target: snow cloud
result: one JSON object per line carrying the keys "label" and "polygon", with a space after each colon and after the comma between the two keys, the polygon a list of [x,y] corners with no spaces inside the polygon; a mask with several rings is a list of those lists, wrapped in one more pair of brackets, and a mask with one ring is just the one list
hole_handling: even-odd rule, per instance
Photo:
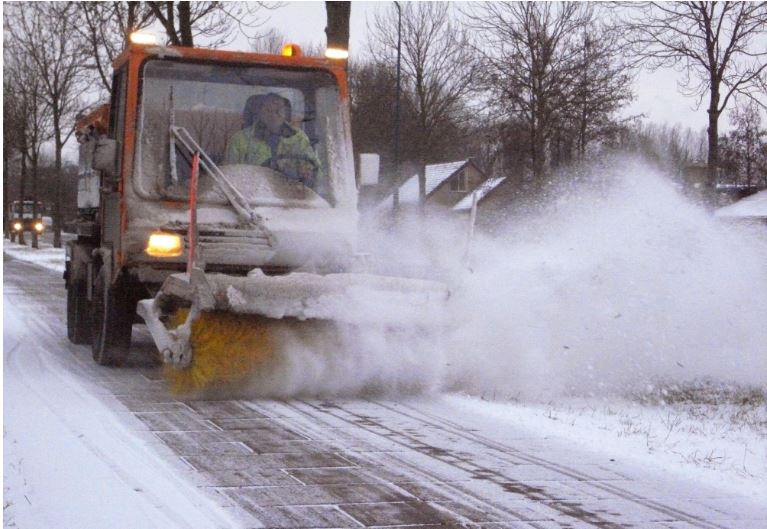
{"label": "snow cloud", "polygon": [[545,214],[508,228],[503,236],[476,244],[475,268],[455,295],[450,308],[453,323],[447,355],[453,368],[445,381],[448,386],[477,392],[494,391],[513,396],[543,398],[564,395],[604,395],[644,389],[660,381],[686,381],[703,378],[759,385],[767,384],[767,236],[756,228],[723,223],[681,195],[669,181],[638,162],[619,163],[620,170],[595,173],[592,183],[566,192]]}
{"label": "snow cloud", "polygon": [[[651,390],[654,385],[705,379],[751,385],[767,386],[767,236],[763,228],[724,222],[681,194],[674,183],[638,162],[623,159],[576,181],[568,177],[543,210],[516,214],[493,237],[476,235],[468,267],[466,263],[466,221],[429,219],[427,223],[418,220],[394,232],[367,233],[362,240],[379,273],[437,279],[448,284],[450,292],[444,325],[402,327],[286,325],[278,341],[286,347],[273,364],[253,378],[249,393],[271,397],[314,396],[395,395],[434,391],[462,391],[481,395],[539,400],[565,396],[612,396]],[[395,308],[371,298],[369,306],[382,320],[396,320]]]}

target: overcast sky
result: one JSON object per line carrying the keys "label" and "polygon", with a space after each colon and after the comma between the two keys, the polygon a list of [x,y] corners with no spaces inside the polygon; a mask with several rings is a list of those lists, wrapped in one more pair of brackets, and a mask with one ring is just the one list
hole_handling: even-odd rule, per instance
{"label": "overcast sky", "polygon": [[[624,116],[643,114],[647,120],[657,123],[678,124],[692,129],[696,132],[704,131],[707,125],[707,115],[705,109],[705,100],[702,108],[694,109],[696,99],[682,96],[679,92],[677,82],[682,78],[680,74],[670,69],[660,71],[640,73],[634,88],[636,97],[635,101],[623,112]],[[264,31],[272,27],[280,31],[289,41],[297,43],[316,43],[324,45],[325,37],[326,14],[324,1],[284,2],[283,6],[271,11],[261,11],[270,18],[262,27]],[[353,1],[352,5],[350,29],[350,53],[352,57],[364,55],[367,41],[367,21],[378,10],[387,9],[393,2],[361,2]],[[248,52],[250,46],[246,37],[242,36],[226,48]],[[728,112],[725,112],[719,123],[720,133],[730,129]],[[68,158],[76,157],[76,146],[71,141],[66,153]],[[159,36],[162,32],[160,28],[155,28]]]}
{"label": "overcast sky", "polygon": [[[677,81],[682,77],[671,69],[652,73],[644,72],[640,74],[635,87],[636,101],[625,111],[627,115],[645,114],[648,120],[658,123],[680,124],[698,131],[707,128],[707,116],[705,107],[695,110],[695,99],[682,96],[678,90]],[[326,22],[325,4],[321,1],[309,1],[305,2],[288,2],[282,7],[270,12],[270,19],[265,27],[275,27],[288,39],[297,43],[315,42],[324,44],[325,40],[324,30]],[[353,56],[364,52],[367,39],[366,21],[377,10],[386,9],[391,2],[355,2],[352,5],[350,40],[350,52]],[[729,121],[726,115],[720,121],[720,130],[729,130]],[[230,47],[243,49],[248,44],[238,41]]]}

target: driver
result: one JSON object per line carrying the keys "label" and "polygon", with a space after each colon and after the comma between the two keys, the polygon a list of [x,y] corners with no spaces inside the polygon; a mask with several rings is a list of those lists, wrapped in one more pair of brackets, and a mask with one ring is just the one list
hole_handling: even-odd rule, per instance
{"label": "driver", "polygon": [[286,99],[274,93],[269,93],[264,95],[254,95],[248,98],[243,113],[245,128],[233,134],[227,143],[224,160],[225,164],[246,164],[267,166],[284,174],[291,182],[300,182],[313,189],[320,166],[320,162],[306,134],[301,130],[289,124],[290,104]]}

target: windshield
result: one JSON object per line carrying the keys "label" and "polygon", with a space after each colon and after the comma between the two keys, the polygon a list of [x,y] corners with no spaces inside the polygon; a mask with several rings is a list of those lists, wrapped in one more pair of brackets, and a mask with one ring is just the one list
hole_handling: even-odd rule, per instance
{"label": "windshield", "polygon": [[[340,101],[335,78],[327,72],[312,70],[292,70],[263,66],[217,65],[159,60],[151,60],[144,67],[137,162],[140,188],[160,197],[182,199],[187,196],[191,154],[189,147],[169,133],[170,127],[182,127],[252,204],[273,204],[288,199],[314,205],[334,203],[329,155],[334,141],[341,141],[338,118]],[[200,176],[200,200],[217,202],[225,200],[207,172],[203,170]]]}
{"label": "windshield", "polygon": [[[18,201],[12,203],[13,213],[17,215],[21,212],[19,211],[23,209],[22,214],[27,215],[31,215],[34,213],[33,208],[33,203],[25,201],[22,206]],[[37,214],[39,215],[43,214],[43,207],[42,203],[38,203],[37,208]]]}

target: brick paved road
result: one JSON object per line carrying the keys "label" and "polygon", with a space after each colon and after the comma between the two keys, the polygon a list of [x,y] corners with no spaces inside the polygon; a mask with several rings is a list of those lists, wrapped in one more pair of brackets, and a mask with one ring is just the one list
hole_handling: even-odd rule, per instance
{"label": "brick paved road", "polygon": [[505,528],[717,528],[750,529],[767,528],[767,509],[747,500],[611,461],[608,457],[576,451],[561,440],[548,439],[498,426],[477,424],[472,417],[462,417],[441,399],[398,401],[343,400],[333,402],[304,400],[283,401],[251,400],[184,401],[169,395],[152,356],[152,346],[147,335],[136,331],[140,342],[128,368],[111,369],[96,367],[87,348],[66,344],[64,321],[64,290],[58,276],[18,261],[4,261],[6,295],[22,310],[34,310],[49,321],[49,340],[60,340],[72,371],[97,383],[106,400],[162,455],[185,466],[178,469],[242,521],[243,527],[304,528],[455,526]]}

